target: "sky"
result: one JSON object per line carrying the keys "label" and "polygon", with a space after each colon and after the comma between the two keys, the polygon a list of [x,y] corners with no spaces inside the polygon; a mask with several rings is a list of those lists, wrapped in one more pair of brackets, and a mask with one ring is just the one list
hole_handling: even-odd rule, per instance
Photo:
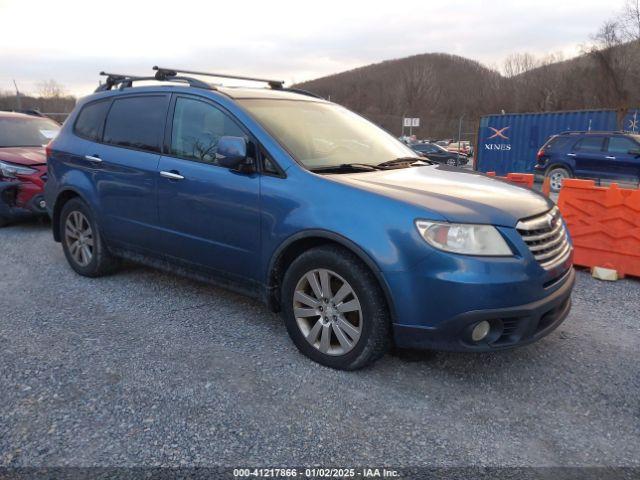
{"label": "sky", "polygon": [[540,56],[559,52],[566,58],[577,55],[602,23],[620,10],[625,0],[439,0],[368,1],[330,0],[315,1],[265,0],[190,1],[102,0],[0,0],[0,91],[13,89],[13,78],[24,93],[36,93],[40,82],[53,79],[64,86],[66,93],[82,96],[90,93],[98,83],[100,71],[143,75],[150,73],[153,65],[175,68],[242,74],[281,79],[290,84],[390,59],[428,52],[443,52],[465,56],[496,68],[512,53],[527,52]]}

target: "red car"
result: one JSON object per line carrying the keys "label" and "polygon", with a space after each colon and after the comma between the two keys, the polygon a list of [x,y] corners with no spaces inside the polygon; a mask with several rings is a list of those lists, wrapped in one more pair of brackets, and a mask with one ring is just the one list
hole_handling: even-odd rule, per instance
{"label": "red car", "polygon": [[45,145],[56,135],[60,128],[57,123],[50,119],[20,113],[6,112],[0,112],[0,227],[18,218],[37,215],[46,215],[45,202],[43,196],[43,189],[47,176]]}

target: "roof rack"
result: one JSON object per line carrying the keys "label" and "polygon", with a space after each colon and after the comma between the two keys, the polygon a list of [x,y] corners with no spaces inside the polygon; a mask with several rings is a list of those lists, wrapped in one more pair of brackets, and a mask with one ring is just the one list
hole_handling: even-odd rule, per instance
{"label": "roof rack", "polygon": [[280,80],[267,79],[243,76],[226,74],[203,72],[160,67],[154,65],[153,69],[160,73],[161,71],[165,75],[175,76],[179,73],[183,73],[195,75],[200,75],[220,78],[224,78],[242,80],[260,82],[268,84],[270,88],[279,90],[283,88],[284,81]]}
{"label": "roof rack", "polygon": [[181,70],[169,68],[154,66],[155,74],[152,76],[139,76],[124,74],[100,72],[100,76],[107,76],[105,83],[100,85],[96,88],[95,92],[108,91],[115,87],[122,89],[133,87],[133,82],[144,81],[169,81],[184,82],[191,86],[215,91],[215,87],[198,79],[186,76],[178,76],[179,73],[234,79],[267,83],[271,89],[296,93],[316,98],[323,99],[323,96],[302,89],[294,88],[283,88],[284,81],[235,75],[213,73],[185,70]]}
{"label": "roof rack", "polygon": [[189,86],[212,90],[212,86],[200,80],[189,77],[179,76],[174,72],[160,70],[153,76],[136,76],[124,74],[108,73],[101,70],[100,75],[108,77],[105,82],[106,83],[99,85],[94,92],[107,91],[119,85],[119,88],[128,88],[132,87],[133,82],[140,81],[171,81],[188,83]]}

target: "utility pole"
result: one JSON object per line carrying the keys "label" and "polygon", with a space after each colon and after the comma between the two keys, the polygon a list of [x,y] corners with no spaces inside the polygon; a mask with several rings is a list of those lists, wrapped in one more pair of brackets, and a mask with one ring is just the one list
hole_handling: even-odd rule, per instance
{"label": "utility pole", "polygon": [[464,117],[464,113],[459,119],[458,139],[457,158],[458,164],[460,161],[461,139],[462,122]]}
{"label": "utility pole", "polygon": [[17,110],[20,111],[22,110],[21,99],[21,95],[20,93],[16,82],[14,78],[13,80],[14,85],[16,92],[16,96]]}

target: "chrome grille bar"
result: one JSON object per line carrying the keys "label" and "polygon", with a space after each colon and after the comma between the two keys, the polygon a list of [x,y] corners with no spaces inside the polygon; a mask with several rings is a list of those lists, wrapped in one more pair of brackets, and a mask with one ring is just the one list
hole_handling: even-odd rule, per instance
{"label": "chrome grille bar", "polygon": [[515,227],[527,245],[535,258],[544,269],[551,269],[561,263],[567,258],[571,251],[571,246],[558,208],[556,206],[548,212],[530,219],[522,220]]}

